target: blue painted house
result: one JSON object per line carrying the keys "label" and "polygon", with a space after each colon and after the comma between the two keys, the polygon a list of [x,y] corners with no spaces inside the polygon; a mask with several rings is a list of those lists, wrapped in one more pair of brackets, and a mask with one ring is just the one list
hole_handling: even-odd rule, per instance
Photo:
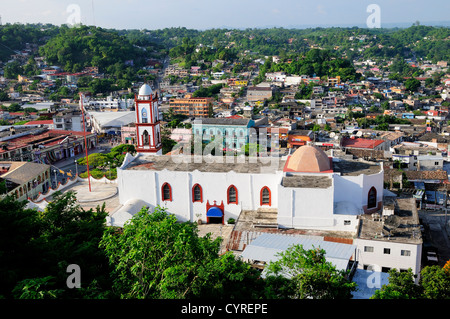
{"label": "blue painted house", "polygon": [[402,113],[402,118],[405,119],[414,119],[415,117],[416,116],[412,113]]}
{"label": "blue painted house", "polygon": [[222,137],[224,148],[231,149],[241,149],[245,144],[249,142],[249,137],[251,133],[251,128],[255,127],[255,121],[251,119],[237,118],[204,118],[200,119],[196,119],[192,125],[192,132],[194,139],[199,136],[201,136],[203,141],[207,143],[217,137]]}

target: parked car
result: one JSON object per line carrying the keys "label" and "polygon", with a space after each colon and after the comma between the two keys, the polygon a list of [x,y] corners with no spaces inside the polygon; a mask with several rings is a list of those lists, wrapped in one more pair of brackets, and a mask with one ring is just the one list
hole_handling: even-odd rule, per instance
{"label": "parked car", "polygon": [[425,258],[424,259],[425,262],[430,265],[437,265],[439,260],[438,257],[438,249],[430,243],[428,242],[424,242],[423,245],[423,253]]}
{"label": "parked car", "polygon": [[438,256],[436,252],[432,251],[427,251],[427,256],[426,254],[427,262],[428,264],[433,265],[437,265],[438,263]]}

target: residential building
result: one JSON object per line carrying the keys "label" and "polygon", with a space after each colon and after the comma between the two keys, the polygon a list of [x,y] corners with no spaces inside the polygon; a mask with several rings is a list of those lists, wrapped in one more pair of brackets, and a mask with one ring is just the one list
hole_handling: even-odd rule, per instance
{"label": "residential building", "polygon": [[137,145],[136,134],[136,128],[135,123],[130,123],[121,127],[121,143],[124,144],[130,144]]}
{"label": "residential building", "polygon": [[285,72],[267,72],[265,75],[267,81],[280,82],[284,82],[287,76]]}
{"label": "residential building", "polygon": [[192,131],[191,129],[183,128],[176,128],[171,130],[170,139],[174,140],[175,141],[179,144],[183,144],[186,145],[190,143],[192,143]]}
{"label": "residential building", "polygon": [[345,149],[355,149],[374,150],[383,150],[383,146],[384,142],[383,140],[372,139],[358,138],[350,137],[352,138],[343,138],[341,142],[341,147]]}
{"label": "residential building", "polygon": [[328,84],[328,86],[332,86],[333,87],[341,83],[341,79],[340,76],[336,76],[335,78],[328,78],[327,82]]}
{"label": "residential building", "polygon": [[[67,110],[60,111],[54,115],[52,120],[54,128],[58,130],[79,131],[84,131],[83,118],[82,114],[80,110],[70,109],[65,109]],[[85,125],[87,125],[87,121],[85,117]]]}
{"label": "residential building", "polygon": [[246,87],[248,84],[248,80],[244,80],[236,79],[234,82],[234,86],[241,87]]}
{"label": "residential building", "polygon": [[212,116],[212,105],[213,99],[208,97],[191,97],[191,95],[188,95],[184,98],[170,99],[169,104],[170,108],[175,114],[179,114],[184,115],[191,117],[199,117],[206,118]]}
{"label": "residential building", "polygon": [[440,154],[439,150],[435,147],[434,146],[418,142],[401,142],[403,143],[393,146],[393,150],[395,154],[402,155],[411,155],[415,156],[431,154],[432,155]]}
{"label": "residential building", "polygon": [[442,151],[447,152],[448,146],[450,142],[450,137],[448,136],[444,136],[436,133],[428,132],[427,133],[419,137],[418,140],[421,144],[425,144],[436,148]]}
{"label": "residential building", "polygon": [[253,133],[251,130],[255,125],[255,121],[250,119],[238,118],[205,118],[203,119],[196,119],[192,125],[192,129],[193,139],[201,137],[203,141],[207,141],[208,142],[214,139],[222,138],[224,147],[228,149],[237,149],[239,150],[252,140],[257,141],[256,135],[251,135],[256,133],[256,129]]}
{"label": "residential building", "polygon": [[21,134],[6,136],[0,139],[1,146],[0,151],[0,161],[32,161],[38,163],[50,164],[66,158],[72,157],[84,151],[85,149],[85,135],[88,149],[95,148],[97,144],[97,137],[95,133],[61,130],[50,130],[41,128],[32,130]]}
{"label": "residential building", "polygon": [[[405,271],[410,268],[415,275],[419,275],[421,268],[422,246],[423,242],[421,232],[419,228],[419,218],[414,198],[384,198],[384,209],[380,213],[362,215],[360,221],[360,228],[352,243],[358,247],[357,252],[358,268],[378,272],[386,273],[395,268],[400,271]],[[403,227],[403,225],[411,225],[411,227]]]}
{"label": "residential building", "polygon": [[24,124],[24,125],[28,126],[39,127],[44,127],[50,129],[54,129],[55,127],[53,120],[33,120],[35,121],[30,121]]}
{"label": "residential building", "polygon": [[35,197],[40,193],[45,193],[51,186],[51,178],[50,165],[28,162],[6,161],[2,161],[0,164],[0,183],[4,183],[6,193],[0,195],[1,196],[10,195],[15,196],[17,200],[21,201]]}
{"label": "residential building", "polygon": [[307,144],[312,141],[313,137],[313,132],[310,130],[292,130],[288,132],[288,138],[287,147],[290,148],[294,149],[294,150],[302,146]]}
{"label": "residential building", "polygon": [[252,86],[254,87],[248,87],[247,90],[247,100],[250,102],[263,101],[272,97],[272,88],[270,87],[258,87]]}
{"label": "residential building", "polygon": [[113,98],[112,96],[108,96],[105,101],[104,99],[100,100],[89,100],[87,104],[87,108],[102,110],[106,109],[107,110],[125,110],[130,109],[133,105],[134,101],[133,99],[129,99]]}
{"label": "residential building", "polygon": [[423,156],[417,156],[417,170],[422,171],[428,171],[443,170],[444,162],[444,158],[441,156],[425,155],[421,155]]}

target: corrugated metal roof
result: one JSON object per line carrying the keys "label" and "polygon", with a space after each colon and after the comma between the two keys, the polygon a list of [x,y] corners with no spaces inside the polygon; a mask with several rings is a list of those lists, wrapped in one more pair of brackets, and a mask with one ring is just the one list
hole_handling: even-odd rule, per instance
{"label": "corrugated metal roof", "polygon": [[241,254],[242,258],[267,262],[278,260],[278,254],[286,250],[293,245],[302,245],[305,250],[317,248],[323,249],[326,253],[325,256],[327,260],[337,267],[337,269],[346,269],[348,262],[355,251],[356,246],[347,244],[325,241],[320,239],[315,236],[285,235],[264,233],[252,241],[244,250]]}

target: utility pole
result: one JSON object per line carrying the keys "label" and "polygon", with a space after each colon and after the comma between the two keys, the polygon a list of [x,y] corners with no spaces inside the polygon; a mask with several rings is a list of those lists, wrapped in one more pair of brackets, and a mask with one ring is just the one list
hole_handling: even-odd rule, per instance
{"label": "utility pole", "polygon": [[91,192],[91,185],[89,168],[88,149],[87,136],[86,138],[87,132],[86,134],[85,119],[85,114],[84,116],[85,111],[83,106],[83,102],[84,96],[80,91],[80,107],[82,115],[83,128],[85,145],[85,149],[87,166],[87,171],[89,188],[89,192]]}

